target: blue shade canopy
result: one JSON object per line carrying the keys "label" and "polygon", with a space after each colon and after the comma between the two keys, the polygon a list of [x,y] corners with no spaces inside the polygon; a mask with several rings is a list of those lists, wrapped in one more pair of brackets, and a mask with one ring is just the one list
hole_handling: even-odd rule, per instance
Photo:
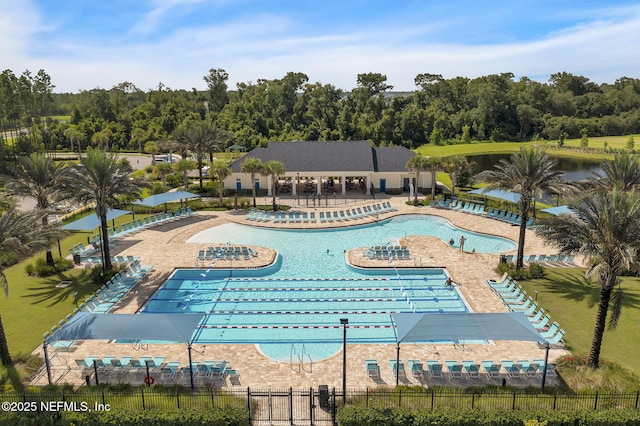
{"label": "blue shade canopy", "polygon": [[[61,229],[68,230],[91,231],[100,226],[100,219],[97,214],[94,213],[92,214],[70,223],[62,226]],[[126,210],[110,209],[107,213],[107,220],[111,220],[117,218],[126,214],[131,214],[131,212]]]}
{"label": "blue shade canopy", "polygon": [[557,216],[561,214],[570,214],[575,215],[575,212],[567,206],[565,205],[561,205],[563,206],[559,206],[545,209],[541,210],[541,212],[549,213],[553,215]]}
{"label": "blue shade canopy", "polygon": [[436,340],[514,340],[523,341],[546,342],[545,338],[540,335],[523,313],[427,313],[423,314],[407,313],[392,314],[393,321],[397,326],[397,343]]}
{"label": "blue shade canopy", "polygon": [[502,199],[513,203],[517,203],[520,198],[520,194],[513,192],[501,190],[486,190],[481,188],[475,190],[469,191],[469,194],[474,194],[483,195],[487,197]]}
{"label": "blue shade canopy", "polygon": [[196,198],[200,197],[199,195],[184,191],[175,191],[159,194],[153,195],[145,198],[139,201],[136,201],[132,204],[154,207],[163,204],[181,200],[184,199]]}
{"label": "blue shade canopy", "polygon": [[197,327],[206,315],[202,314],[188,314],[184,313],[172,314],[115,314],[79,312],[75,315],[57,331],[53,335],[47,336],[46,341],[101,340],[125,339],[132,340],[148,340],[182,342],[190,342]]}

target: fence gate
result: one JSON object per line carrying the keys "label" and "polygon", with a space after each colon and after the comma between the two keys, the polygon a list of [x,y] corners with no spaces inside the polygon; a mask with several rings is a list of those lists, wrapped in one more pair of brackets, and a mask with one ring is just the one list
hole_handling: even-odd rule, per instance
{"label": "fence gate", "polygon": [[256,426],[267,425],[279,426],[290,425],[334,425],[335,408],[334,410],[335,390],[330,394],[327,386],[321,386],[317,389],[290,389],[286,391],[262,390],[249,389],[249,399],[251,407],[251,424]]}

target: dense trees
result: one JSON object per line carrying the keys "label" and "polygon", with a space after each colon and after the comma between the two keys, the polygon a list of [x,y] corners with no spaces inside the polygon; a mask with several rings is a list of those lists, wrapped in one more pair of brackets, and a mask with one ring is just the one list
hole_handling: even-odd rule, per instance
{"label": "dense trees", "polygon": [[[474,140],[517,140],[578,138],[584,134],[592,136],[640,133],[640,79],[622,77],[613,83],[596,84],[585,77],[563,72],[553,73],[545,84],[525,77],[516,80],[512,73],[493,74],[475,78],[457,77],[447,79],[438,74],[422,73],[415,77],[416,91],[394,94],[385,74],[372,72],[357,74],[354,89],[347,93],[330,84],[310,81],[305,73],[291,72],[278,79],[259,79],[255,82],[240,83],[230,90],[227,84],[229,74],[223,68],[211,68],[203,78],[208,88],[203,91],[173,90],[160,83],[153,90],[143,92],[130,82],[122,82],[109,89],[95,89],[74,94],[54,94],[51,79],[42,69],[35,76],[26,71],[18,77],[6,69],[0,76],[0,131],[11,141],[9,154],[25,154],[45,148],[83,150],[92,145],[118,150],[124,149],[139,150],[148,143],[171,139],[176,129],[195,122],[207,121],[233,135],[221,142],[227,147],[236,143],[250,149],[274,140],[370,140],[377,145],[400,145],[412,148],[428,143],[468,143]],[[71,117],[61,120],[50,117],[57,114]]]}

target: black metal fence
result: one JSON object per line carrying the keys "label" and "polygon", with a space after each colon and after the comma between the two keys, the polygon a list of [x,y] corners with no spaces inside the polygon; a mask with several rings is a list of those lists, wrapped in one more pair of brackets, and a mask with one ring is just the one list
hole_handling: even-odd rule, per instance
{"label": "black metal fence", "polygon": [[[15,405],[14,411],[82,410],[86,407],[92,410],[108,409],[127,410],[165,410],[233,407],[248,410],[251,425],[269,424],[274,425],[335,425],[338,408],[342,405],[343,398],[342,391],[321,386],[320,388],[275,390],[243,389],[215,389],[189,391],[182,388],[133,388],[120,391],[108,388],[84,388],[79,391],[63,390],[50,391],[46,389],[21,392],[6,392],[1,395],[2,403]],[[346,404],[355,407],[388,408],[397,407],[432,410],[446,408],[494,410],[589,410],[614,409],[640,409],[640,390],[633,392],[603,392],[567,393],[563,392],[543,393],[530,393],[525,391],[497,389],[493,391],[473,389],[403,389],[375,389],[347,390]]]}

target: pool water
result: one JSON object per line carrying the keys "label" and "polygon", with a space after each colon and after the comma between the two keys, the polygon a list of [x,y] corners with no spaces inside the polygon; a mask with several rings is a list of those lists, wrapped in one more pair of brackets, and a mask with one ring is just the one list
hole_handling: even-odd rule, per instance
{"label": "pool water", "polygon": [[500,253],[515,250],[517,246],[515,242],[504,238],[464,230],[456,227],[444,218],[430,215],[403,215],[375,224],[328,229],[292,230],[256,227],[233,223],[229,223],[203,231],[188,239],[186,243],[203,243],[241,245],[261,246],[275,248],[282,257],[280,269],[272,275],[276,277],[351,278],[363,275],[347,265],[344,259],[344,252],[355,248],[385,244],[412,235],[425,235],[438,238],[448,243],[450,239],[454,239],[456,249],[461,234],[466,238],[465,250],[475,249],[477,253]]}
{"label": "pool water", "polygon": [[271,358],[283,361],[304,357],[314,362],[328,357],[340,351],[343,335],[340,318],[348,318],[348,343],[392,343],[396,341],[391,314],[403,312],[463,312],[469,310],[455,287],[444,285],[448,276],[443,269],[416,268],[411,270],[395,270],[392,263],[388,270],[369,271],[352,268],[345,262],[345,252],[358,247],[384,244],[411,235],[430,235],[447,242],[452,238],[456,241],[462,234],[466,239],[465,247],[476,252],[497,253],[515,249],[515,243],[503,238],[462,230],[441,217],[409,214],[371,225],[321,230],[285,230],[256,227],[230,223],[214,227],[190,238],[187,242],[198,243],[262,246],[275,249],[279,255],[277,260],[269,269],[237,270],[176,270],[143,308],[143,312],[189,313],[206,313],[205,319],[196,332],[194,342],[202,344],[226,343],[258,344],[260,351]]}

